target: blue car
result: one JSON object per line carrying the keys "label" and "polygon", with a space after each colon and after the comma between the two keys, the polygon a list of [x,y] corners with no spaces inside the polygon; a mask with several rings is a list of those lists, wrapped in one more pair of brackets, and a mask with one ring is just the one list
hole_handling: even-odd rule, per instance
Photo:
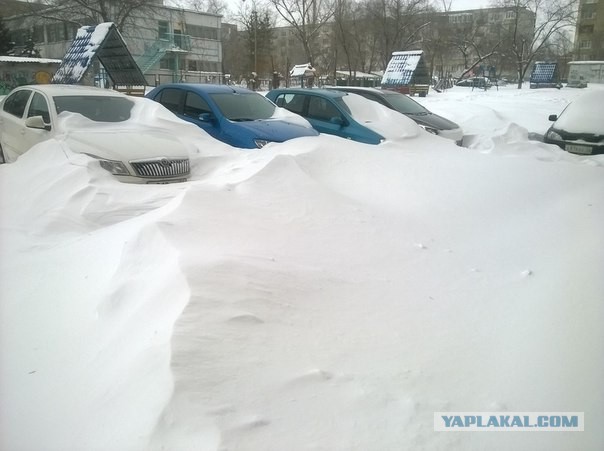
{"label": "blue car", "polygon": [[241,148],[260,148],[271,142],[283,142],[293,138],[319,135],[316,131],[300,118],[294,115],[288,118],[278,112],[275,104],[256,92],[241,88],[223,85],[178,83],[161,85],[148,93],[146,97],[158,102],[181,118],[200,127],[213,137],[230,145]]}
{"label": "blue car", "polygon": [[356,141],[369,144],[378,144],[384,141],[385,137],[355,118],[354,110],[359,108],[359,101],[366,102],[370,108],[373,102],[351,94],[357,98],[354,102],[349,102],[351,95],[341,91],[322,89],[287,88],[271,90],[265,95],[277,105],[302,116],[310,122],[313,127],[321,133],[331,134]]}

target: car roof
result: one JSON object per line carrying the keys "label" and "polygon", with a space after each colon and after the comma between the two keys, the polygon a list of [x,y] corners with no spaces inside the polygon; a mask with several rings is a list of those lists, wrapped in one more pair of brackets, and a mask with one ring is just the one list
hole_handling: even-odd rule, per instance
{"label": "car roof", "polygon": [[269,92],[287,93],[291,93],[310,94],[320,95],[331,98],[339,98],[348,94],[343,91],[338,91],[334,89],[308,88],[278,88]]}
{"label": "car roof", "polygon": [[370,87],[346,86],[335,86],[327,89],[334,90],[340,90],[345,92],[354,93],[359,93],[363,92],[372,93],[382,97],[395,96],[402,96],[409,97],[404,94],[393,90],[385,89]]}
{"label": "car roof", "polygon": [[372,87],[347,86],[333,86],[326,89],[335,90],[340,90],[348,92],[352,92],[356,91],[363,92],[371,92],[379,94],[383,94],[384,92],[383,90]]}
{"label": "car roof", "polygon": [[200,92],[211,94],[218,93],[253,93],[254,91],[244,88],[228,85],[211,84],[197,83],[169,83],[167,84],[163,84],[157,87],[160,88],[187,88],[195,91]]}
{"label": "car roof", "polygon": [[98,95],[108,96],[125,97],[125,94],[116,91],[89,86],[78,85],[58,84],[39,84],[35,85],[26,85],[18,87],[20,88],[26,88],[43,92],[51,96],[62,96],[81,95],[100,96]]}

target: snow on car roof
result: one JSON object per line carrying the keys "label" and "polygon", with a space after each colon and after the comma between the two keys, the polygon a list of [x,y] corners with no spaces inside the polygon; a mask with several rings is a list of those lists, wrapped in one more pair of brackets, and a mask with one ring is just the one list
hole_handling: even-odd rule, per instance
{"label": "snow on car roof", "polygon": [[35,85],[26,85],[18,87],[20,88],[27,88],[41,91],[51,96],[68,95],[79,95],[100,96],[98,95],[107,96],[126,96],[123,94],[116,91],[89,86],[77,85],[55,84],[39,84]]}

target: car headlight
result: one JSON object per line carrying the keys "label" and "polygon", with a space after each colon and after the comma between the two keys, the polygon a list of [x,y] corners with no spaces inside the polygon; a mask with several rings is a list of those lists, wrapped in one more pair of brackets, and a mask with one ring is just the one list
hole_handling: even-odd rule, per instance
{"label": "car headlight", "polygon": [[254,141],[257,148],[262,148],[270,142],[270,141],[262,139],[255,139]]}
{"label": "car headlight", "polygon": [[108,171],[114,175],[131,175],[126,167],[122,162],[118,161],[99,159],[100,164],[102,168]]}
{"label": "car headlight", "polygon": [[552,130],[551,130],[547,132],[547,138],[549,139],[562,141],[564,139],[558,133]]}
{"label": "car headlight", "polygon": [[426,132],[437,135],[438,134],[438,130],[434,128],[427,126],[419,124],[419,126],[425,130]]}

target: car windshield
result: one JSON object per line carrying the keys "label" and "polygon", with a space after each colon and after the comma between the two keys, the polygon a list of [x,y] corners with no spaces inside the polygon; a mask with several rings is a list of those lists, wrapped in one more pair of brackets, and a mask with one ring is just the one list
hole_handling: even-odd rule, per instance
{"label": "car windshield", "polygon": [[134,104],[130,99],[113,96],[85,96],[80,95],[76,96],[57,96],[53,97],[57,113],[68,112],[78,113],[93,121],[100,122],[121,122],[129,119]]}
{"label": "car windshield", "polygon": [[430,112],[421,105],[403,94],[395,93],[388,93],[384,92],[383,95],[387,101],[391,104],[394,109],[399,112],[405,114],[427,114]]}
{"label": "car windshield", "polygon": [[275,111],[275,105],[263,96],[256,93],[216,93],[210,95],[215,102],[222,113],[228,119],[234,121],[249,121],[265,119],[272,117]]}

